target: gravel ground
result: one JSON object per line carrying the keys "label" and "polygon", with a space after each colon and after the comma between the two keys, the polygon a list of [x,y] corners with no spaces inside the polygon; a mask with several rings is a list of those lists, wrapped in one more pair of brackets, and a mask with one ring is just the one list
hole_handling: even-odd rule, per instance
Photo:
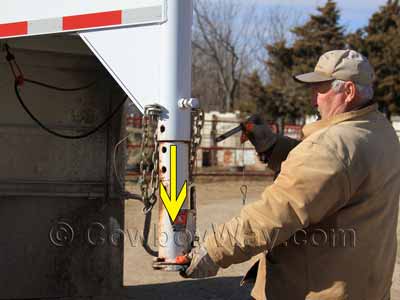
{"label": "gravel ground", "polygon": [[[120,299],[162,299],[169,300],[192,299],[196,300],[211,299],[215,300],[224,299],[249,299],[250,287],[240,287],[239,284],[242,276],[252,262],[236,265],[220,272],[216,278],[196,281],[182,279],[178,274],[153,271],[151,267],[152,259],[137,243],[126,243],[124,255],[124,283],[127,294]],[[211,224],[219,224],[238,214],[242,206],[240,190],[241,181],[215,181],[211,183],[198,183],[197,188],[198,210],[198,228],[201,235],[210,228]],[[141,205],[133,201],[128,201],[126,208],[126,216],[125,225],[127,229],[137,233],[143,227],[143,215],[141,211]],[[266,179],[248,182],[248,203],[257,200],[264,189],[270,182]],[[392,290],[392,300],[400,300],[400,255],[398,255]],[[400,246],[400,228],[398,228],[399,244]],[[150,241],[154,241],[154,236],[152,232]]]}
{"label": "gravel ground", "polygon": [[[240,287],[239,284],[243,275],[251,265],[253,261],[233,266],[229,269],[221,270],[216,278],[196,281],[184,279],[175,273],[155,272],[151,267],[152,259],[141,247],[130,242],[125,244],[124,261],[124,284],[136,292],[145,293],[149,291],[153,292],[152,299],[192,299],[196,300],[205,299],[250,299],[249,295],[250,291],[249,287]],[[206,231],[211,229],[212,224],[216,225],[228,220],[239,213],[242,206],[240,190],[241,182],[219,182],[197,184],[198,230],[201,238]],[[129,200],[126,207],[125,227],[135,233],[138,228],[142,228],[144,220],[140,204]],[[257,199],[267,184],[268,181],[255,181],[248,183],[248,203]],[[154,243],[154,232],[151,232],[149,241]],[[175,290],[179,293],[169,293]],[[143,299],[147,299],[143,293]]]}

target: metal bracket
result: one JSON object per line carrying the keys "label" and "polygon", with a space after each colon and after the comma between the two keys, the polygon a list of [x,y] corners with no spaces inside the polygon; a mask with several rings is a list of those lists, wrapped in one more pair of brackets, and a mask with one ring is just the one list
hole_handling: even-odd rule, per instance
{"label": "metal bracket", "polygon": [[178,107],[181,109],[199,109],[200,107],[200,103],[198,99],[196,98],[191,98],[187,99],[180,99],[178,102]]}

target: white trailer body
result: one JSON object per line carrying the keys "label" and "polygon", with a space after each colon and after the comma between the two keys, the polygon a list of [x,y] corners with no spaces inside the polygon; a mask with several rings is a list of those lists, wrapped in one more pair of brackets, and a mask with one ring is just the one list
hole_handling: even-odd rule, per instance
{"label": "white trailer body", "polygon": [[66,0],[56,2],[48,0],[35,1],[21,0],[19,1],[7,1],[6,9],[0,13],[0,38],[22,37],[58,33],[79,33],[87,44],[139,109],[143,112],[144,106],[160,101],[160,90],[161,36],[162,24],[167,23],[167,0],[146,0],[132,1],[128,0],[112,1],[80,1],[76,3]]}

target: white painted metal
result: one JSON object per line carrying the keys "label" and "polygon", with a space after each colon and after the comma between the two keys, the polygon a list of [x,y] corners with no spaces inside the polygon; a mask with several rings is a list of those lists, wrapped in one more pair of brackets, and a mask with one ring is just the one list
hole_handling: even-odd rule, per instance
{"label": "white painted metal", "polygon": [[190,141],[190,111],[178,108],[178,101],[183,98],[190,99],[191,93],[191,43],[192,1],[185,1],[179,2],[179,8],[174,9],[173,1],[168,1],[168,22],[160,25],[143,26],[93,31],[80,33],[81,37],[92,51],[99,59],[142,113],[145,105],[157,103],[165,107],[167,111],[164,115],[161,123],[167,130],[160,132],[160,140],[169,140]]}
{"label": "white painted metal", "polygon": [[[183,182],[188,182],[189,156],[189,149],[188,145],[191,135],[191,110],[179,108],[178,103],[180,99],[189,99],[191,95],[191,33],[193,13],[193,4],[192,0],[168,0],[168,22],[162,25],[161,36],[162,41],[160,67],[161,82],[160,93],[160,103],[165,109],[160,121],[158,135],[160,145],[176,145],[178,152],[177,160],[178,160],[177,178],[179,183],[177,188],[179,190]],[[168,239],[165,244],[165,247],[159,247],[159,257],[170,261],[174,261],[176,257],[184,254],[190,247],[190,239],[182,243],[175,242],[185,235],[185,231],[174,231],[168,215],[165,210],[163,204],[160,204],[160,225],[164,231],[168,233]],[[168,166],[171,159],[169,150],[165,156],[160,148],[161,163]],[[182,208],[189,209],[189,191],[187,191],[187,196]],[[167,270],[176,270],[176,267],[170,266]]]}
{"label": "white painted metal", "polygon": [[[182,255],[190,250],[190,240],[193,236],[195,232],[189,232],[185,230],[174,230],[167,212],[163,206],[162,202],[160,198],[160,205],[162,205],[162,209],[160,209],[159,228],[161,233],[159,236],[159,257],[164,258],[168,261],[173,262],[177,256]],[[189,191],[188,186],[188,171],[189,159],[188,155],[189,149],[189,145],[185,143],[170,142],[172,143],[161,143],[161,148],[164,147],[167,151],[164,153],[160,150],[160,181],[166,188],[170,195],[171,186],[170,149],[171,145],[176,145],[177,157],[176,179],[177,195],[179,195],[184,184],[186,181],[187,197],[183,208],[188,209],[188,196]],[[166,172],[164,174],[161,170],[165,168]]]}
{"label": "white painted metal", "polygon": [[1,3],[0,24],[23,21],[38,20],[54,18],[65,16],[85,14],[108,11],[151,7],[154,6],[165,6],[165,0],[99,0],[91,1],[51,0],[3,0]]}
{"label": "white painted metal", "polygon": [[189,98],[191,99],[180,99],[178,102],[178,107],[182,109],[196,109],[200,108],[200,103],[198,99],[194,98]]}
{"label": "white painted metal", "polygon": [[94,31],[79,34],[88,46],[112,75],[117,82],[142,113],[145,105],[156,103],[160,103],[160,90],[161,36],[161,25],[153,25],[149,26],[143,26]]}
{"label": "white painted metal", "polygon": [[160,132],[160,140],[167,141],[190,141],[190,110],[183,110],[178,107],[178,101],[183,98],[191,98],[191,31],[193,15],[193,4],[192,0],[169,0],[167,12],[168,16],[168,22],[162,25],[161,37],[162,41],[161,61],[160,70],[161,77],[160,104],[167,109],[160,124],[166,128],[165,132]]}

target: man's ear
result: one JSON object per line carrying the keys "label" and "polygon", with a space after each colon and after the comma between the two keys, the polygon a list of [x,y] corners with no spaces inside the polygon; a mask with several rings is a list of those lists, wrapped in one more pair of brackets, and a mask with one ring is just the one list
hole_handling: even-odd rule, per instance
{"label": "man's ear", "polygon": [[344,88],[344,92],[346,96],[345,102],[348,103],[352,102],[356,97],[357,90],[356,87],[355,83],[348,81],[347,83],[346,81]]}

